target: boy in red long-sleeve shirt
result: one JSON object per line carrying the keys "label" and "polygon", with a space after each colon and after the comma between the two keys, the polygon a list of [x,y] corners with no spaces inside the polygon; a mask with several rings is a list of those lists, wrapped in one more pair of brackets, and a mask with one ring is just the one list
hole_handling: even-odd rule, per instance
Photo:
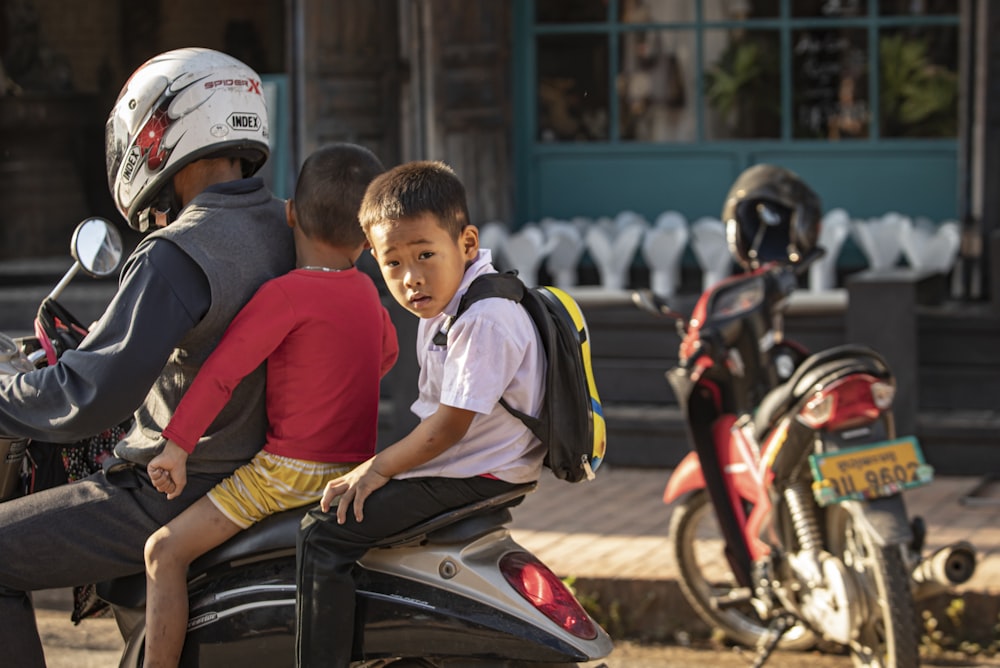
{"label": "boy in red long-sleeve shirt", "polygon": [[370,278],[354,266],[366,243],[357,212],[368,183],[384,169],[376,157],[364,148],[349,144],[334,144],[315,151],[302,166],[293,200],[286,203],[286,215],[295,237],[297,269],[264,284],[232,322],[212,355],[208,358],[163,433],[164,450],[147,465],[154,486],[172,500],[186,485],[185,462],[243,377],[267,360],[266,398],[269,427],[265,446],[256,457],[150,537],[145,550],[147,577],[147,622],[145,666],[177,666],[183,645],[188,613],[186,579],[189,564],[197,557],[270,514],[317,502],[327,481],[345,473],[374,454],[380,379],[396,361],[398,350],[395,330]]}

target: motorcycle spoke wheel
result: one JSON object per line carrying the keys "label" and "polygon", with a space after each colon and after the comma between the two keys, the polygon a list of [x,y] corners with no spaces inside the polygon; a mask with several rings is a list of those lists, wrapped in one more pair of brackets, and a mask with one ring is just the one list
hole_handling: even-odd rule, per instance
{"label": "motorcycle spoke wheel", "polygon": [[863,507],[856,504],[844,504],[829,508],[827,518],[830,552],[842,560],[849,571],[854,574],[867,598],[867,616],[859,625],[854,638],[848,648],[855,666],[859,668],[898,668],[919,666],[919,629],[910,583],[910,578],[899,546],[880,546],[862,523],[854,521],[853,513],[863,512]]}
{"label": "motorcycle spoke wheel", "polygon": [[[750,599],[750,593],[738,583],[726,560],[722,533],[707,493],[703,489],[693,493],[674,509],[670,529],[670,544],[679,574],[679,584],[686,599],[698,615],[709,625],[720,630],[732,641],[747,646],[755,646],[768,629],[768,622],[762,619]],[[803,623],[797,623],[784,633],[777,647],[788,650],[804,650],[814,646],[817,638]]]}

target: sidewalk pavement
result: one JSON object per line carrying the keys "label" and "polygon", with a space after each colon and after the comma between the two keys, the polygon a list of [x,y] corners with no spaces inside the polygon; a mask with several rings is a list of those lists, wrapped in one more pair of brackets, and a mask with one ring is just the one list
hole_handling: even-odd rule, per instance
{"label": "sidewalk pavement", "polygon": [[[677,570],[669,553],[668,530],[673,506],[664,505],[662,495],[671,470],[620,468],[604,464],[593,481],[570,484],[544,472],[538,488],[512,511],[514,518],[511,528],[514,539],[545,562],[558,576],[570,578],[577,593],[598,615],[614,636],[656,641],[676,641],[681,633],[709,633],[684,600],[676,582]],[[969,477],[936,477],[931,484],[904,492],[910,516],[923,516],[927,526],[925,555],[956,541],[967,540],[977,549],[977,567],[972,579],[950,592],[918,604],[921,608],[935,607],[939,611],[958,595],[966,599],[966,624],[984,624],[982,631],[994,637],[1000,599],[1000,481]]]}

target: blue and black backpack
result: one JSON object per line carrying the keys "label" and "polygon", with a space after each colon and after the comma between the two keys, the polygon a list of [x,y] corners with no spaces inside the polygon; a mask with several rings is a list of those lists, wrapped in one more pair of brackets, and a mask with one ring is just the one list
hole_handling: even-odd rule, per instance
{"label": "blue and black backpack", "polygon": [[557,478],[572,482],[593,478],[605,455],[606,445],[606,426],[592,370],[589,334],[582,311],[574,299],[562,290],[551,286],[529,288],[512,272],[481,275],[474,280],[461,300],[456,315],[435,338],[436,345],[447,345],[446,330],[474,303],[482,299],[497,297],[513,300],[525,308],[538,331],[546,358],[546,372],[544,397],[540,416],[533,417],[511,407],[501,398],[500,402],[507,411],[521,420],[540,440],[547,450],[545,464]]}

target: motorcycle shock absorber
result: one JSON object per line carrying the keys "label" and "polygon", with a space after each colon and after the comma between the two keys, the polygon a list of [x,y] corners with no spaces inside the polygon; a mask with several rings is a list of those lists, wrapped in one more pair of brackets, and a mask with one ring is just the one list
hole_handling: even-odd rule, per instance
{"label": "motorcycle shock absorber", "polygon": [[815,553],[822,549],[822,540],[817,517],[811,499],[811,490],[809,484],[804,481],[792,482],[784,491],[783,495],[791,520],[794,533],[798,542],[800,551],[804,552]]}

